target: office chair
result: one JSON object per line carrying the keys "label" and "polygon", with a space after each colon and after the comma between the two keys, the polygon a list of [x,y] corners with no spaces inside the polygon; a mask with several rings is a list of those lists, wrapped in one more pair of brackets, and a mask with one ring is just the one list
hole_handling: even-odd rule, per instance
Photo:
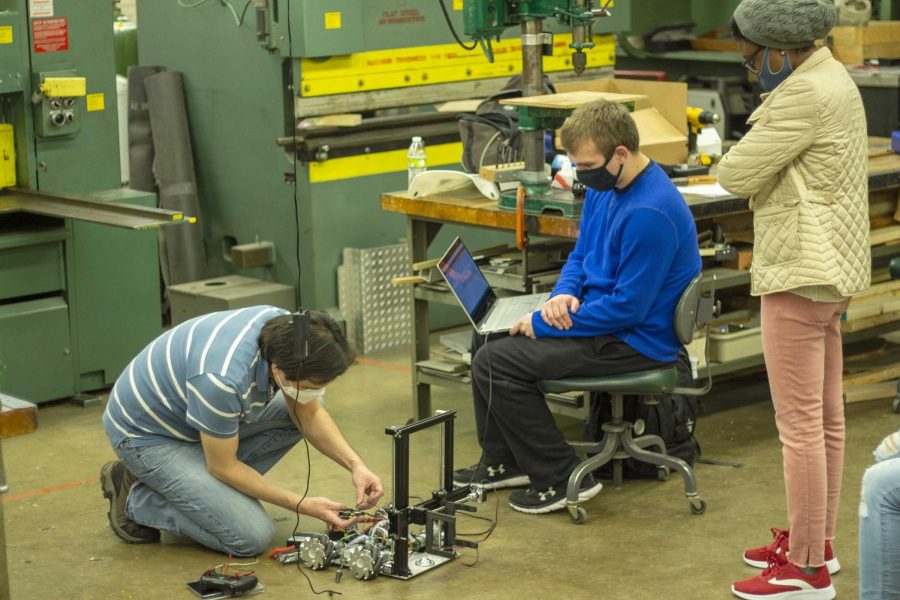
{"label": "office chair", "polygon": [[[657,435],[642,435],[643,424],[623,421],[625,395],[679,394],[701,396],[709,392],[712,386],[711,373],[708,366],[709,330],[712,319],[720,313],[720,305],[715,300],[715,275],[712,279],[709,291],[702,292],[702,272],[688,284],[681,296],[675,310],[673,325],[678,340],[684,345],[690,344],[697,328],[706,327],[707,383],[702,387],[677,388],[677,371],[675,365],[653,370],[596,377],[579,377],[541,381],[539,387],[545,393],[588,392],[605,392],[611,395],[612,419],[602,425],[603,437],[599,442],[570,442],[576,450],[588,454],[587,458],[578,465],[570,476],[567,486],[567,508],[573,523],[582,524],[587,514],[578,499],[580,485],[585,476],[608,462],[613,460],[614,482],[620,486],[622,479],[622,461],[629,457],[659,466],[661,479],[667,478],[669,469],[677,471],[684,478],[685,492],[692,513],[698,515],[706,511],[706,502],[700,498],[692,468],[681,459],[667,455],[664,441]],[[654,446],[659,449],[656,453],[646,449]],[[633,437],[633,429],[639,437]]]}

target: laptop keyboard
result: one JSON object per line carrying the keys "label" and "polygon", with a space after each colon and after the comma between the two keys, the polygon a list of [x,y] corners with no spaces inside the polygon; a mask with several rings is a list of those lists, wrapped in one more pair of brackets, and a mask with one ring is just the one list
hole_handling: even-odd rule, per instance
{"label": "laptop keyboard", "polygon": [[505,298],[497,305],[493,309],[487,321],[484,323],[483,328],[489,331],[502,329],[510,327],[523,316],[528,313],[532,312],[541,306],[549,296],[549,294],[545,294],[540,296],[528,295],[517,297],[511,297]]}

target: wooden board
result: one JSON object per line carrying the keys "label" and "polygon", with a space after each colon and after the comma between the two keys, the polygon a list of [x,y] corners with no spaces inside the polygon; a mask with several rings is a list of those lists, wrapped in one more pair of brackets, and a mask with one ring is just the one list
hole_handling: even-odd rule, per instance
{"label": "wooden board", "polygon": [[884,227],[870,231],[870,243],[872,246],[900,240],[900,225],[893,225],[895,226]]}
{"label": "wooden board", "polygon": [[575,91],[556,94],[503,99],[500,103],[517,106],[525,106],[541,108],[572,110],[588,103],[601,99],[619,103],[632,102],[647,100],[647,96],[636,94],[622,94],[603,92],[581,91]]}
{"label": "wooden board", "polygon": [[851,303],[863,300],[877,296],[900,291],[900,280],[892,280],[881,283],[875,283],[867,290],[859,294],[854,296]]}
{"label": "wooden board", "polygon": [[518,180],[518,174],[525,169],[525,162],[515,162],[498,165],[483,165],[479,171],[479,176],[485,180],[497,183]]}
{"label": "wooden board", "polygon": [[877,383],[890,380],[896,380],[900,375],[900,363],[893,363],[893,364],[881,366],[868,372],[866,372],[843,377],[843,385],[845,389],[849,388]]}
{"label": "wooden board", "polygon": [[868,136],[868,154],[869,158],[873,158],[881,156],[889,156],[894,154],[894,153],[891,147],[891,139],[888,137],[884,137]]}
{"label": "wooden board", "polygon": [[834,57],[844,64],[861,64],[867,59],[891,59],[900,58],[900,21],[871,21],[867,27],[838,26],[833,28],[828,38]]}
{"label": "wooden board", "polygon": [[[405,191],[381,194],[381,208],[387,211],[400,213],[423,220],[441,223],[453,223],[479,226],[495,229],[516,231],[516,215],[514,211],[507,211],[499,208],[496,201],[487,199],[475,190],[457,190],[447,194],[437,194],[423,198],[411,198]],[[578,220],[548,214],[539,216],[526,215],[526,225],[530,234],[543,235],[572,239],[577,238],[579,226]]]}
{"label": "wooden board", "polygon": [[844,390],[846,403],[852,403],[875,400],[893,398],[897,393],[897,383],[894,381],[889,381],[853,387]]}
{"label": "wooden board", "polygon": [[463,100],[449,101],[439,105],[436,107],[438,112],[449,113],[474,113],[484,99],[469,99],[467,100]]}
{"label": "wooden board", "polygon": [[13,437],[35,431],[37,427],[37,412],[36,405],[26,401],[0,393],[0,402],[3,406],[0,410],[0,437],[5,438]]}
{"label": "wooden board", "polygon": [[841,331],[845,333],[851,333],[862,330],[887,324],[900,319],[900,312],[891,312],[870,317],[858,319],[853,321],[841,321]]}
{"label": "wooden board", "polygon": [[752,248],[741,248],[737,249],[737,258],[734,260],[724,262],[723,266],[741,271],[749,269],[752,261],[753,252]]}

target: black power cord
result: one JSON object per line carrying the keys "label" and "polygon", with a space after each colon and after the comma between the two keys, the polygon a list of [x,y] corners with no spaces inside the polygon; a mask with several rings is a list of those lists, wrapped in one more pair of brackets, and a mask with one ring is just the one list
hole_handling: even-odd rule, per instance
{"label": "black power cord", "polygon": [[[295,508],[296,516],[295,524],[292,535],[292,539],[295,539],[299,531],[300,517],[300,506],[307,496],[309,490],[311,478],[311,463],[309,445],[305,435],[301,427],[301,431],[306,452],[307,466],[307,474],[304,492],[303,493]],[[297,545],[298,559],[296,563],[297,569],[304,577],[314,595],[329,594],[329,596],[343,594],[334,590],[327,589],[320,591],[316,590],[311,580],[302,567],[302,561],[299,555],[299,545]],[[299,403],[299,389],[296,398],[291,398],[294,402],[293,406],[288,409],[296,412],[296,408]],[[299,427],[299,417],[297,417],[297,422]]]}
{"label": "black power cord", "polygon": [[290,104],[290,122],[292,141],[292,168],[293,200],[295,221],[295,240],[297,272],[297,291],[296,295],[298,308],[302,306],[301,276],[301,259],[300,250],[301,236],[299,218],[299,206],[297,172],[297,127],[295,109],[294,86],[294,66],[291,13],[291,0],[285,0],[286,4],[287,31],[289,55],[288,76],[288,88]]}
{"label": "black power cord", "polygon": [[453,25],[448,11],[443,0],[437,0],[440,5],[449,29],[456,42],[466,51],[473,51],[477,46],[477,42],[473,41],[471,46],[466,46],[458,35]]}
{"label": "black power cord", "polygon": [[241,12],[237,26],[241,27],[248,10],[249,6],[253,3],[254,0],[247,0]]}

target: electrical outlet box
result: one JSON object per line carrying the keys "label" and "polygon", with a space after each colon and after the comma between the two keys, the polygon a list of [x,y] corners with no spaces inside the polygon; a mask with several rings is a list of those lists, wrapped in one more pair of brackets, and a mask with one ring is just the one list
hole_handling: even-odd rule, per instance
{"label": "electrical outlet box", "polygon": [[230,247],[230,255],[232,262],[236,267],[245,269],[268,266],[274,264],[275,254],[274,244],[269,241],[260,241],[258,242],[237,245]]}
{"label": "electrical outlet box", "polygon": [[65,71],[43,72],[37,74],[35,87],[41,90],[40,104],[34,111],[35,129],[38,136],[45,137],[71,136],[80,130],[80,123],[83,112],[83,101],[81,97],[85,96],[86,87],[85,78],[76,76],[74,69]]}

